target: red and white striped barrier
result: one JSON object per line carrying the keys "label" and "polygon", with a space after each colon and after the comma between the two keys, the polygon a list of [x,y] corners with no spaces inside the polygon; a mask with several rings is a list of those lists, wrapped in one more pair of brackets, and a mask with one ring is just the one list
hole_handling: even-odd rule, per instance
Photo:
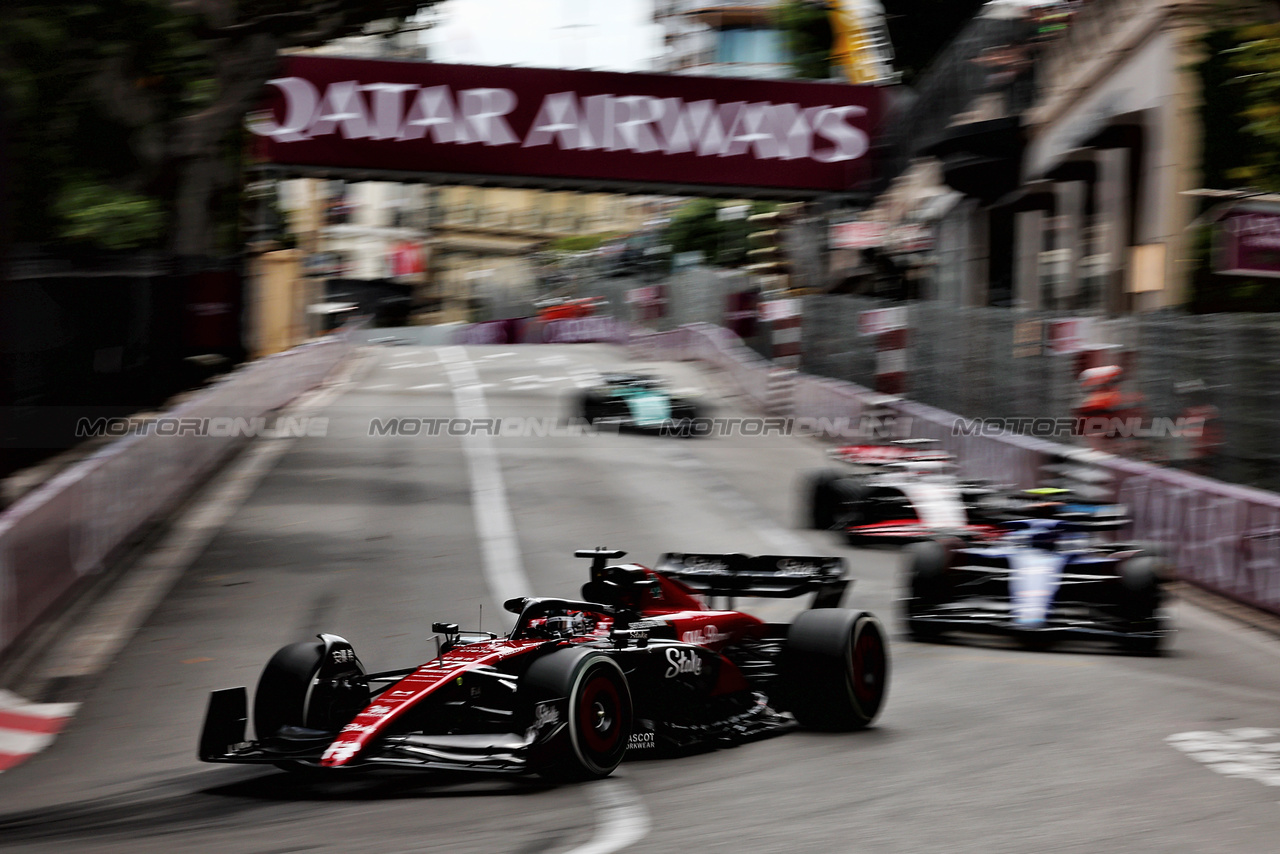
{"label": "red and white striped barrier", "polygon": [[876,391],[886,394],[898,395],[906,392],[908,329],[902,328],[880,333],[877,337],[876,368],[875,382]]}
{"label": "red and white striped barrier", "polygon": [[799,369],[801,359],[802,325],[801,301],[797,299],[781,299],[761,302],[759,306],[759,318],[768,325],[771,357],[776,364],[785,368]]}
{"label": "red and white striped barrier", "polygon": [[49,746],[75,713],[78,703],[33,703],[7,691],[0,690],[0,772],[10,769]]}

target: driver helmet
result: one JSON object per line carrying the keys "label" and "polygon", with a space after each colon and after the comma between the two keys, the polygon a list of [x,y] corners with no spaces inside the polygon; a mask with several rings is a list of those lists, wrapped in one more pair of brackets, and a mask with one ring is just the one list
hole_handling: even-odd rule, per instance
{"label": "driver helmet", "polygon": [[574,630],[574,621],[572,617],[568,615],[558,615],[554,616],[548,616],[545,620],[544,628],[548,636],[554,638],[568,638],[573,636]]}

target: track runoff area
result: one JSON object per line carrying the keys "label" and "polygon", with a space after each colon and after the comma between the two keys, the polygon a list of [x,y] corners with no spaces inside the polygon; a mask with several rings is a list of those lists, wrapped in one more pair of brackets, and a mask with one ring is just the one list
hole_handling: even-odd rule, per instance
{"label": "track runoff area", "polygon": [[[635,363],[619,347],[577,345],[510,347],[373,347],[363,350],[345,382],[292,413],[329,419],[322,435],[259,440],[173,524],[180,535],[187,515],[221,520],[202,549],[182,549],[157,608],[84,678],[80,710],[36,740],[47,749],[0,775],[0,849],[38,852],[309,851],[591,852],[705,850],[885,852],[1127,851],[1138,852],[1272,851],[1280,831],[1280,644],[1183,602],[1172,608],[1178,634],[1161,658],[1132,657],[1106,648],[1035,652],[992,639],[930,645],[906,640],[896,611],[901,556],[894,550],[851,550],[828,533],[802,530],[799,483],[827,460],[816,439],[777,434],[682,439],[630,433],[574,434],[371,434],[372,419],[560,419],[572,415],[572,401],[601,371],[650,370],[710,398],[717,416],[747,416],[726,379],[685,363]],[[663,551],[843,555],[856,579],[843,604],[877,612],[890,630],[892,667],[887,703],[875,727],[849,734],[793,732],[744,746],[674,759],[627,761],[606,781],[552,787],[519,779],[390,772],[307,780],[269,768],[200,764],[194,752],[209,690],[253,683],[276,648],[326,630],[346,636],[372,670],[414,665],[433,656],[432,621],[497,631],[510,625],[500,601],[514,595],[577,596],[587,568],[572,550],[600,545],[626,549],[630,559],[651,565]],[[769,602],[776,620],[803,602]]]}

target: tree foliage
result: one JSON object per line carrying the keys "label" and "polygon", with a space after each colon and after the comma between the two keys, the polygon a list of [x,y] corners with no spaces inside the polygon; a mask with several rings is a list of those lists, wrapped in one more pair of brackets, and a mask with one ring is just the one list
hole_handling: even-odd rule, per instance
{"label": "tree foliage", "polygon": [[280,48],[316,45],[361,31],[370,21],[407,16],[433,0],[7,0],[0,35],[0,80],[7,112],[9,173],[13,176],[8,196],[15,241],[35,244],[68,243],[110,248],[165,245],[183,254],[197,255],[236,249],[244,117],[275,70]]}
{"label": "tree foliage", "polygon": [[1229,170],[1226,177],[1237,184],[1261,188],[1273,192],[1280,192],[1280,24],[1269,23],[1243,27],[1238,32],[1240,44],[1223,52],[1230,57],[1229,64],[1235,76],[1231,82],[1239,88],[1240,94],[1230,93],[1226,97],[1240,105],[1238,117],[1244,123],[1240,129],[1252,143],[1245,152],[1245,162]]}
{"label": "tree foliage", "polygon": [[830,57],[833,41],[833,32],[830,24],[829,9],[830,3],[825,0],[786,0],[773,9],[775,24],[782,33],[794,78],[826,80],[830,75]]}
{"label": "tree foliage", "polygon": [[[699,251],[709,264],[719,266],[737,266],[745,263],[747,255],[747,236],[756,227],[745,219],[720,220],[718,212],[723,203],[709,199],[696,199],[685,204],[674,213],[666,227],[664,241],[670,245],[673,253]],[[768,212],[776,208],[776,204],[764,202],[752,202],[748,214]]]}

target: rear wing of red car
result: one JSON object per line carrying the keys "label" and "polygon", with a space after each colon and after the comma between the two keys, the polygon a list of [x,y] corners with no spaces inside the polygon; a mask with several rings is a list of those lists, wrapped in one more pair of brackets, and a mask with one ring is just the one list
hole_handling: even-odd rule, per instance
{"label": "rear wing of red car", "polygon": [[654,571],[682,583],[694,591],[708,596],[786,598],[816,593],[813,608],[837,607],[851,582],[845,577],[846,567],[844,558],[836,557],[687,553],[664,553]]}

